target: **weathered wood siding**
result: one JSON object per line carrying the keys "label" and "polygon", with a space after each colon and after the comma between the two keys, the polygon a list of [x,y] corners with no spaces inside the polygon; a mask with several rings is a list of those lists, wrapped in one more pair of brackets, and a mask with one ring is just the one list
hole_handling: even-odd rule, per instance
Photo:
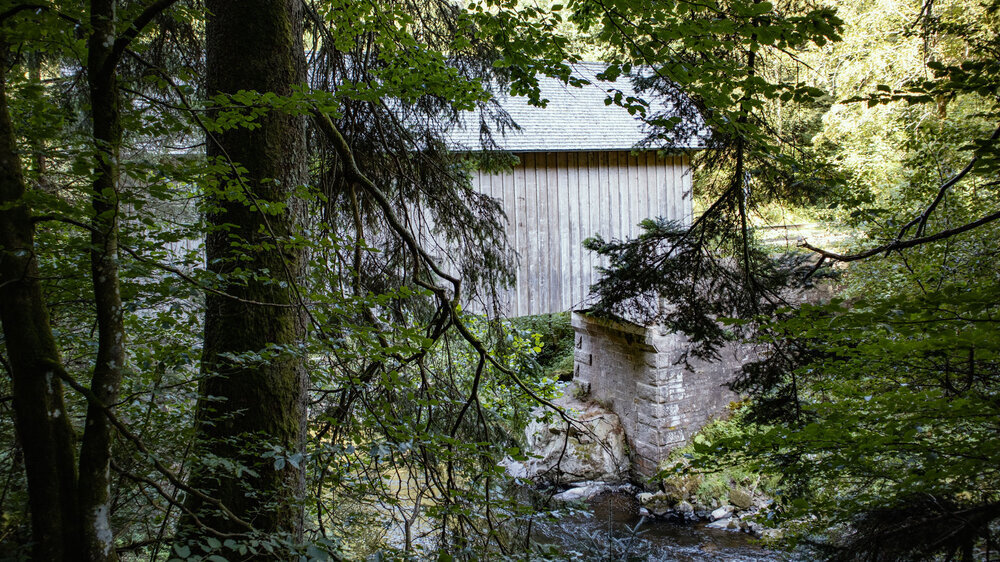
{"label": "weathered wood siding", "polygon": [[507,297],[506,307],[509,315],[517,316],[559,312],[579,308],[586,304],[589,288],[597,279],[598,258],[582,247],[583,240],[598,233],[606,239],[638,235],[640,221],[647,218],[662,217],[687,223],[691,220],[691,176],[686,155],[661,157],[652,152],[634,154],[629,152],[539,152],[519,154],[521,164],[510,172],[499,174],[479,174],[474,179],[474,186],[481,192],[501,200],[508,219],[508,238],[519,254],[517,287]]}

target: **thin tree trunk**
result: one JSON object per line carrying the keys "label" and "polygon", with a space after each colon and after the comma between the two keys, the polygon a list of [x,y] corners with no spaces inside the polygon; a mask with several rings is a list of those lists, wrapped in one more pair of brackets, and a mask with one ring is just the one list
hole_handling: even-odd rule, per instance
{"label": "thin tree trunk", "polygon": [[[34,242],[34,227],[29,210],[22,200],[26,191],[12,125],[7,105],[5,61],[0,76],[0,313],[12,378],[15,424],[23,447],[32,523],[33,555],[34,560],[72,560],[80,558],[75,447],[75,436],[65,408],[61,378],[65,373],[52,332],[39,278]],[[0,38],[0,52],[7,53],[7,44]]]}
{"label": "thin tree trunk", "polygon": [[86,555],[89,560],[117,560],[110,520],[110,472],[112,427],[102,407],[117,403],[125,365],[124,320],[119,285],[118,262],[118,163],[121,138],[119,104],[116,76],[117,63],[111,56],[115,39],[115,0],[92,0],[91,5],[91,20],[92,32],[88,45],[88,77],[93,124],[95,155],[95,176],[92,195],[91,268],[97,318],[98,348],[90,388],[101,404],[89,403],[80,457],[80,506]]}
{"label": "thin tree trunk", "polygon": [[[287,463],[277,469],[273,458],[261,458],[275,446],[289,453],[302,449],[304,400],[303,358],[297,350],[304,329],[299,308],[293,287],[301,267],[301,251],[284,243],[296,224],[292,191],[306,179],[304,117],[272,110],[255,121],[255,128],[233,128],[208,139],[208,157],[237,164],[246,170],[242,177],[221,176],[217,185],[205,186],[213,207],[206,245],[209,270],[227,279],[224,292],[248,301],[267,302],[287,306],[261,306],[214,294],[207,294],[203,359],[203,368],[210,376],[202,383],[197,436],[203,452],[242,463],[257,473],[238,477],[230,472],[211,472],[205,467],[196,470],[192,483],[220,501],[260,531],[296,537],[301,525],[301,508],[295,503],[302,487],[302,470]],[[207,0],[207,87],[211,95],[248,90],[288,95],[294,85],[305,81],[300,0]],[[219,514],[203,513],[203,522],[218,530],[233,532],[245,531]],[[278,213],[263,214],[257,210],[260,202],[281,202],[289,205]],[[241,362],[233,358],[268,350],[269,359]],[[194,511],[207,507],[195,498],[189,498],[188,506]],[[232,275],[240,270],[259,274],[236,280]]]}

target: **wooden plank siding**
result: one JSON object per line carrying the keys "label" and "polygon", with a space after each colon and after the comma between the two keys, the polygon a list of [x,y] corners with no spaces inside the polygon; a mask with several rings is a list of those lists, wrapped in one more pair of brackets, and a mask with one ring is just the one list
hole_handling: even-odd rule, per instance
{"label": "wooden plank siding", "polygon": [[568,311],[586,306],[590,286],[598,280],[596,266],[605,265],[582,246],[583,240],[598,233],[606,239],[634,236],[641,232],[637,223],[646,218],[661,217],[690,223],[692,214],[691,195],[691,177],[687,155],[659,156],[654,152],[633,154],[627,151],[575,152],[531,152],[519,154],[520,164],[506,174],[479,174],[472,183],[481,192],[500,200],[508,219],[508,239],[519,255],[516,288],[507,294],[505,303],[508,315],[519,316]]}

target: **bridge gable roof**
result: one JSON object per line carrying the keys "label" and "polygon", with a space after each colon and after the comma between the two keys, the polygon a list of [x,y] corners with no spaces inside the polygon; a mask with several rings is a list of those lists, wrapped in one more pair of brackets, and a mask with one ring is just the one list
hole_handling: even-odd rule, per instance
{"label": "bridge gable roof", "polygon": [[[513,152],[614,151],[632,150],[638,147],[649,137],[650,129],[637,115],[632,115],[624,108],[614,104],[608,105],[605,100],[619,90],[624,97],[633,96],[651,101],[650,112],[671,112],[672,104],[657,101],[648,94],[637,95],[631,77],[623,75],[614,81],[600,81],[595,76],[606,68],[603,63],[578,63],[573,66],[573,75],[591,82],[583,87],[570,86],[555,78],[541,77],[539,83],[542,98],[549,100],[545,108],[530,105],[526,97],[503,95],[496,100],[498,106],[509,115],[516,126],[492,134],[498,148]],[[473,151],[482,149],[481,126],[485,112],[478,110],[463,115],[457,124],[446,133],[447,140],[453,149]],[[670,145],[662,141],[650,143],[646,148],[666,148],[681,149],[698,148],[701,144],[696,138]]]}

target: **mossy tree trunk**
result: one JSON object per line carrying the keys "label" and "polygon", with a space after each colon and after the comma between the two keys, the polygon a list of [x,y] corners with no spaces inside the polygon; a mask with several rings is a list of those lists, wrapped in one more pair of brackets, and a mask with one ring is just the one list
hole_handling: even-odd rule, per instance
{"label": "mossy tree trunk", "polygon": [[[40,281],[34,242],[34,222],[24,198],[26,188],[7,102],[6,83],[6,59],[0,71],[0,314],[12,379],[15,425],[23,451],[29,494],[33,544],[32,554],[34,560],[73,560],[81,557],[77,494],[77,478],[75,456],[75,435],[65,408],[62,377],[66,374],[53,336]],[[0,53],[6,54],[9,47],[0,36]]]}
{"label": "mossy tree trunk", "polygon": [[[206,376],[200,390],[197,436],[203,455],[215,455],[251,468],[240,476],[229,470],[210,470],[207,463],[196,469],[191,484],[217,499],[259,531],[296,537],[302,522],[296,502],[301,486],[301,469],[262,455],[280,448],[279,457],[299,451],[302,447],[305,392],[303,358],[297,350],[304,328],[294,286],[302,262],[301,251],[286,243],[297,222],[292,191],[306,180],[305,122],[303,116],[272,110],[255,120],[254,127],[236,127],[208,137],[208,158],[246,170],[239,176],[224,173],[204,187],[212,208],[209,214],[210,230],[206,243],[208,267],[223,280],[225,295],[207,294],[203,359]],[[300,0],[207,0],[207,87],[210,94],[232,94],[242,90],[290,95],[293,85],[305,82]],[[205,524],[219,531],[240,532],[247,530],[193,496],[187,505]],[[265,214],[259,210],[275,202],[288,205]],[[244,360],[248,355],[263,353],[263,358]]]}

